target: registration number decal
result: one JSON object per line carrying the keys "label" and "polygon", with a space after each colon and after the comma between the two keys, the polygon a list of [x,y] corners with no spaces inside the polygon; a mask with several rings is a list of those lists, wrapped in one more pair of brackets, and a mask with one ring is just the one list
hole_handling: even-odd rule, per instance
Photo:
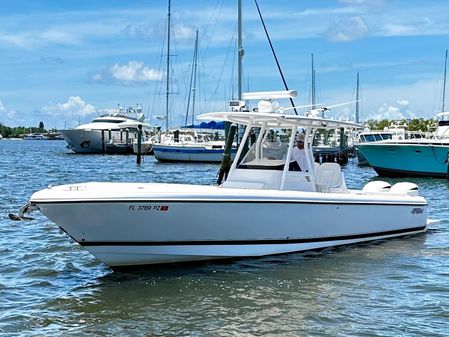
{"label": "registration number decal", "polygon": [[168,205],[129,205],[128,208],[129,211],[168,211],[169,207]]}

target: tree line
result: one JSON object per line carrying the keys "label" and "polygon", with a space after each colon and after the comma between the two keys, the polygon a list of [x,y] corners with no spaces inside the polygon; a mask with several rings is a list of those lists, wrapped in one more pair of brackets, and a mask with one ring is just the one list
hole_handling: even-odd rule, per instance
{"label": "tree line", "polygon": [[20,138],[27,134],[55,132],[58,130],[54,129],[49,130],[45,129],[44,124],[43,122],[40,122],[38,127],[27,127],[23,126],[13,127],[8,127],[0,123],[0,135],[4,138]]}
{"label": "tree line", "polygon": [[385,119],[381,120],[369,120],[364,123],[371,130],[384,130],[387,126],[387,128],[396,127],[404,127],[410,131],[414,131],[429,132],[434,131],[437,125],[437,121],[434,119],[429,119],[418,118],[414,119],[392,120]]}

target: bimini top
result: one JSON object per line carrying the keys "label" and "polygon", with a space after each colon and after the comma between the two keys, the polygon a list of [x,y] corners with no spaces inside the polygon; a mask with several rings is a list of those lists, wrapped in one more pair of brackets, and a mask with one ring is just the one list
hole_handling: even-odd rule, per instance
{"label": "bimini top", "polygon": [[305,128],[317,128],[332,129],[343,128],[358,129],[363,128],[363,126],[352,122],[327,119],[315,116],[301,116],[274,112],[270,113],[264,112],[240,112],[213,112],[200,115],[196,118],[199,120],[208,120],[223,121],[245,125],[251,125],[253,127],[260,127],[264,126],[270,128],[291,128],[295,126]]}

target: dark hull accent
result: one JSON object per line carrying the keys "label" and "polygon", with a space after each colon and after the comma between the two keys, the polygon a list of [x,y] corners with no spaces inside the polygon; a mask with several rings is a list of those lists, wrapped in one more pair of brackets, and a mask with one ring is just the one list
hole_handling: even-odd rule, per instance
{"label": "dark hull accent", "polygon": [[448,174],[441,173],[427,172],[410,171],[404,170],[389,169],[377,167],[373,167],[373,168],[379,176],[392,177],[398,177],[400,178],[405,176],[414,177],[428,177],[445,178],[449,178]]}
{"label": "dark hull accent", "polygon": [[[217,164],[221,162],[217,161],[213,161],[197,160],[184,160],[178,159],[174,160],[158,158],[156,159],[160,162],[169,163],[181,163],[179,162],[186,163],[200,163]],[[153,153],[154,155],[154,152]]]}
{"label": "dark hull accent", "polygon": [[210,240],[188,241],[171,241],[157,242],[153,241],[137,242],[122,241],[106,242],[78,242],[82,246],[160,246],[172,246],[191,245],[195,246],[214,245],[264,245],[268,244],[273,245],[297,244],[304,243],[308,243],[331,242],[344,240],[367,239],[381,236],[398,235],[405,235],[418,232],[421,232],[425,230],[427,226],[422,226],[420,227],[408,228],[404,229],[380,232],[341,236],[315,238],[293,239],[258,240]]}

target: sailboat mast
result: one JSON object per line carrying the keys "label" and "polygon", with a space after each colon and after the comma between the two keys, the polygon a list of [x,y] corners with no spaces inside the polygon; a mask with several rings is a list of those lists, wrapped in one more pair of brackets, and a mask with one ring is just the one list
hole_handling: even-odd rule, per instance
{"label": "sailboat mast", "polygon": [[447,51],[446,49],[445,58],[444,74],[443,89],[442,107],[441,113],[445,111],[445,102],[446,84],[447,66],[448,49]]}
{"label": "sailboat mast", "polygon": [[170,83],[170,50],[170,43],[171,21],[171,0],[168,0],[168,9],[167,30],[167,48],[166,69],[166,112],[165,110],[166,129],[168,132],[170,126],[169,119],[169,105]]}
{"label": "sailboat mast", "polygon": [[359,72],[357,72],[356,89],[356,106],[355,123],[359,124]]}
{"label": "sailboat mast", "polygon": [[316,104],[315,87],[315,78],[314,61],[314,57],[312,52],[311,57],[311,67],[312,81],[311,96],[312,102],[312,106],[311,108],[312,110],[316,108]]}
{"label": "sailboat mast", "polygon": [[198,52],[198,28],[196,31],[196,36],[194,54],[193,73],[193,78],[192,97],[192,125],[194,124],[195,112],[195,98],[196,88],[197,72]]}
{"label": "sailboat mast", "polygon": [[244,52],[244,50],[242,44],[242,0],[238,0],[238,42],[237,40],[238,47],[237,45],[238,53],[238,99],[241,100],[242,98],[242,63]]}

